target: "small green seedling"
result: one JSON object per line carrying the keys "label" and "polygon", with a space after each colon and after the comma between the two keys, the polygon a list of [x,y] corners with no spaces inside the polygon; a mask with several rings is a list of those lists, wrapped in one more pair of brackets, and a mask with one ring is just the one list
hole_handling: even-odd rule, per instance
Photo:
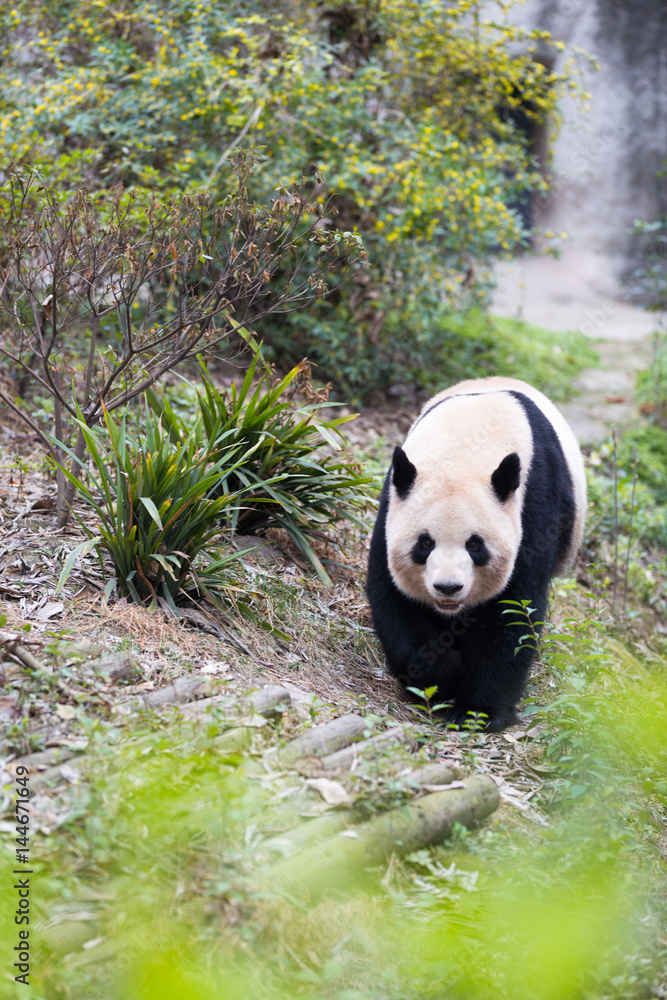
{"label": "small green seedling", "polygon": [[528,631],[521,635],[515,648],[514,655],[526,647],[537,653],[539,649],[539,635],[538,628],[544,625],[544,621],[534,622],[531,616],[537,609],[530,606],[530,601],[525,599],[520,601],[506,599],[498,602],[509,606],[500,613],[504,614],[515,615],[515,619],[506,623],[509,627],[513,626],[528,627]]}
{"label": "small green seedling", "polygon": [[427,715],[430,723],[434,724],[433,714],[438,711],[451,707],[451,702],[446,702],[434,705],[431,704],[431,699],[436,695],[438,690],[437,686],[430,686],[425,689],[421,689],[414,687],[408,687],[407,690],[423,699],[426,704],[424,705],[417,704],[410,706]]}

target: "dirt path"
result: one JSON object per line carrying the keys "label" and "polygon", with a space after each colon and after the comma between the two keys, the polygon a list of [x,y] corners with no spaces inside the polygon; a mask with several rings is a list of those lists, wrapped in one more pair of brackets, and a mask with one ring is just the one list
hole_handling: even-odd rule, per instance
{"label": "dirt path", "polygon": [[623,290],[613,284],[594,258],[571,254],[558,260],[548,257],[529,257],[499,264],[496,269],[497,284],[492,307],[497,315],[522,318],[528,322],[554,330],[578,329],[595,341],[601,363],[600,367],[584,370],[574,384],[576,394],[570,402],[560,407],[581,441],[594,441],[605,437],[610,426],[626,424],[637,415],[633,397],[636,374],[649,364],[651,355],[651,334],[657,324],[657,316],[624,301]]}

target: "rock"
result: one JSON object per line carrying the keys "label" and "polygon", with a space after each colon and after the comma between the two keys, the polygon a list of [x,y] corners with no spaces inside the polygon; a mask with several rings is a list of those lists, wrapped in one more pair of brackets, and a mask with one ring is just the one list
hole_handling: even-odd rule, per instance
{"label": "rock", "polygon": [[[553,178],[551,190],[533,199],[531,224],[558,232],[567,231],[573,249],[606,259],[617,279],[630,270],[645,241],[631,232],[636,219],[651,221],[666,214],[667,194],[659,176],[667,147],[667,89],[665,85],[665,36],[667,29],[667,7],[658,0],[612,0],[608,3],[578,0],[532,0],[512,6],[507,18],[523,27],[545,30],[571,47],[577,46],[594,55],[600,69],[581,60],[583,90],[591,92],[585,108],[573,100],[562,100],[563,121],[548,150],[544,134],[535,136],[538,152]],[[535,57],[544,60],[555,73],[562,72],[573,51],[559,52],[543,44]],[[495,18],[497,6],[488,2],[486,14]]]}
{"label": "rock", "polygon": [[282,554],[278,548],[269,541],[257,536],[236,534],[233,538],[233,544],[238,551],[255,550],[248,553],[248,557],[257,562],[266,565],[271,565],[281,558]]}
{"label": "rock", "polygon": [[132,657],[114,653],[111,653],[90,661],[84,664],[85,669],[89,670],[104,678],[114,684],[132,684],[143,680],[143,674],[138,664]]}

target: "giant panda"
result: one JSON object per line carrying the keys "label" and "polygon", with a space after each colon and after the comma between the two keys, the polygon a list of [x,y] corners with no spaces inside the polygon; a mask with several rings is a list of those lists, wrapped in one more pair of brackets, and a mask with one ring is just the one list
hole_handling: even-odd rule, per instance
{"label": "giant panda", "polygon": [[401,446],[396,447],[383,489],[370,547],[367,588],[374,627],[382,644],[391,673],[406,687],[437,688],[437,702],[451,702],[448,719],[460,727],[476,712],[489,730],[499,730],[516,722],[516,706],[523,692],[534,653],[527,644],[516,650],[522,632],[510,624],[517,616],[503,615],[503,600],[529,600],[534,623],[545,620],[550,579],[572,565],[582,538],[586,503],[585,473],[579,446],[564,418],[547,397],[526,383],[506,377],[463,381],[428,400]]}

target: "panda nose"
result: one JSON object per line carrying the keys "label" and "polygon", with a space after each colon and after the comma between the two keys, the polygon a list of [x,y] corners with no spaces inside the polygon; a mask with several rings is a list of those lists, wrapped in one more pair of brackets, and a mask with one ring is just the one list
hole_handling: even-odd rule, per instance
{"label": "panda nose", "polygon": [[439,592],[446,596],[453,596],[463,589],[463,584],[451,583],[435,583],[434,588]]}

